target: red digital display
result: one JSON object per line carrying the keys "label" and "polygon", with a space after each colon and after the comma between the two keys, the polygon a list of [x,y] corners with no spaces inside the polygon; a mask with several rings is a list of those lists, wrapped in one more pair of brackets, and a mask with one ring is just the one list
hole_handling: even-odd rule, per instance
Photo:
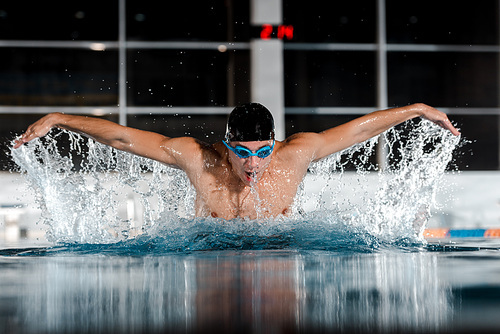
{"label": "red digital display", "polygon": [[261,39],[266,40],[270,39],[274,37],[275,37],[282,40],[284,39],[291,40],[293,39],[293,26],[291,25],[281,25],[275,26],[268,24],[264,24],[261,26],[260,37]]}

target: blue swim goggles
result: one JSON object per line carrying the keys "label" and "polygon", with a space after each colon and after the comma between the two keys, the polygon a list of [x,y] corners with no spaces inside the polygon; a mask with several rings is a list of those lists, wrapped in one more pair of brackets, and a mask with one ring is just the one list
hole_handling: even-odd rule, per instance
{"label": "blue swim goggles", "polygon": [[271,146],[265,146],[261,148],[254,153],[250,150],[246,148],[241,146],[237,146],[234,148],[229,145],[225,142],[227,141],[222,141],[226,147],[236,154],[239,158],[243,159],[248,158],[252,156],[256,156],[262,159],[263,159],[269,156],[272,152],[274,147],[275,142],[273,139],[273,142]]}

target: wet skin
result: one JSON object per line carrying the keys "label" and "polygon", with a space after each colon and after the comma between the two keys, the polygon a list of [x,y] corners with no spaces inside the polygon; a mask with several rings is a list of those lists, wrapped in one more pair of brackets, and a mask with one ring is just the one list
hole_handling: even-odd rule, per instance
{"label": "wet skin", "polygon": [[[273,153],[264,159],[254,156],[247,158],[239,158],[236,154],[217,143],[213,146],[213,150],[207,149],[205,156],[210,155],[214,157],[212,164],[207,165],[201,173],[194,178],[189,178],[197,190],[196,211],[197,216],[206,216],[219,217],[227,219],[242,217],[253,219],[271,217],[288,214],[298,187],[307,170],[307,163],[303,163],[301,167],[295,164],[286,166],[283,157],[285,145],[277,140]],[[232,147],[240,145],[254,152],[262,147],[271,145],[273,141],[254,141],[250,142],[231,142]]]}

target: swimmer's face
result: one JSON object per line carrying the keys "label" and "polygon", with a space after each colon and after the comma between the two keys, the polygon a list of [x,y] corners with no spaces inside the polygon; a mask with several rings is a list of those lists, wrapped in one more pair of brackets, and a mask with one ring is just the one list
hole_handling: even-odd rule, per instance
{"label": "swimmer's face", "polygon": [[[261,179],[263,172],[267,169],[272,158],[273,152],[263,159],[257,156],[251,156],[247,158],[239,158],[235,153],[228,149],[229,159],[234,171],[246,185],[254,185]],[[243,142],[236,141],[230,142],[231,147],[236,148],[234,147],[240,146],[249,150],[255,153],[260,149],[267,146],[271,147],[274,141],[270,140],[268,141],[247,141]]]}

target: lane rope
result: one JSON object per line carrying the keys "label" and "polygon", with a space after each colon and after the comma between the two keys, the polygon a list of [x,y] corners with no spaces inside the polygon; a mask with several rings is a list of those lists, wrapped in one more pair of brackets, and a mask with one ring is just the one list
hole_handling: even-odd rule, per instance
{"label": "lane rope", "polygon": [[423,236],[426,238],[500,238],[500,229],[460,229],[438,228],[429,228],[424,230]]}

